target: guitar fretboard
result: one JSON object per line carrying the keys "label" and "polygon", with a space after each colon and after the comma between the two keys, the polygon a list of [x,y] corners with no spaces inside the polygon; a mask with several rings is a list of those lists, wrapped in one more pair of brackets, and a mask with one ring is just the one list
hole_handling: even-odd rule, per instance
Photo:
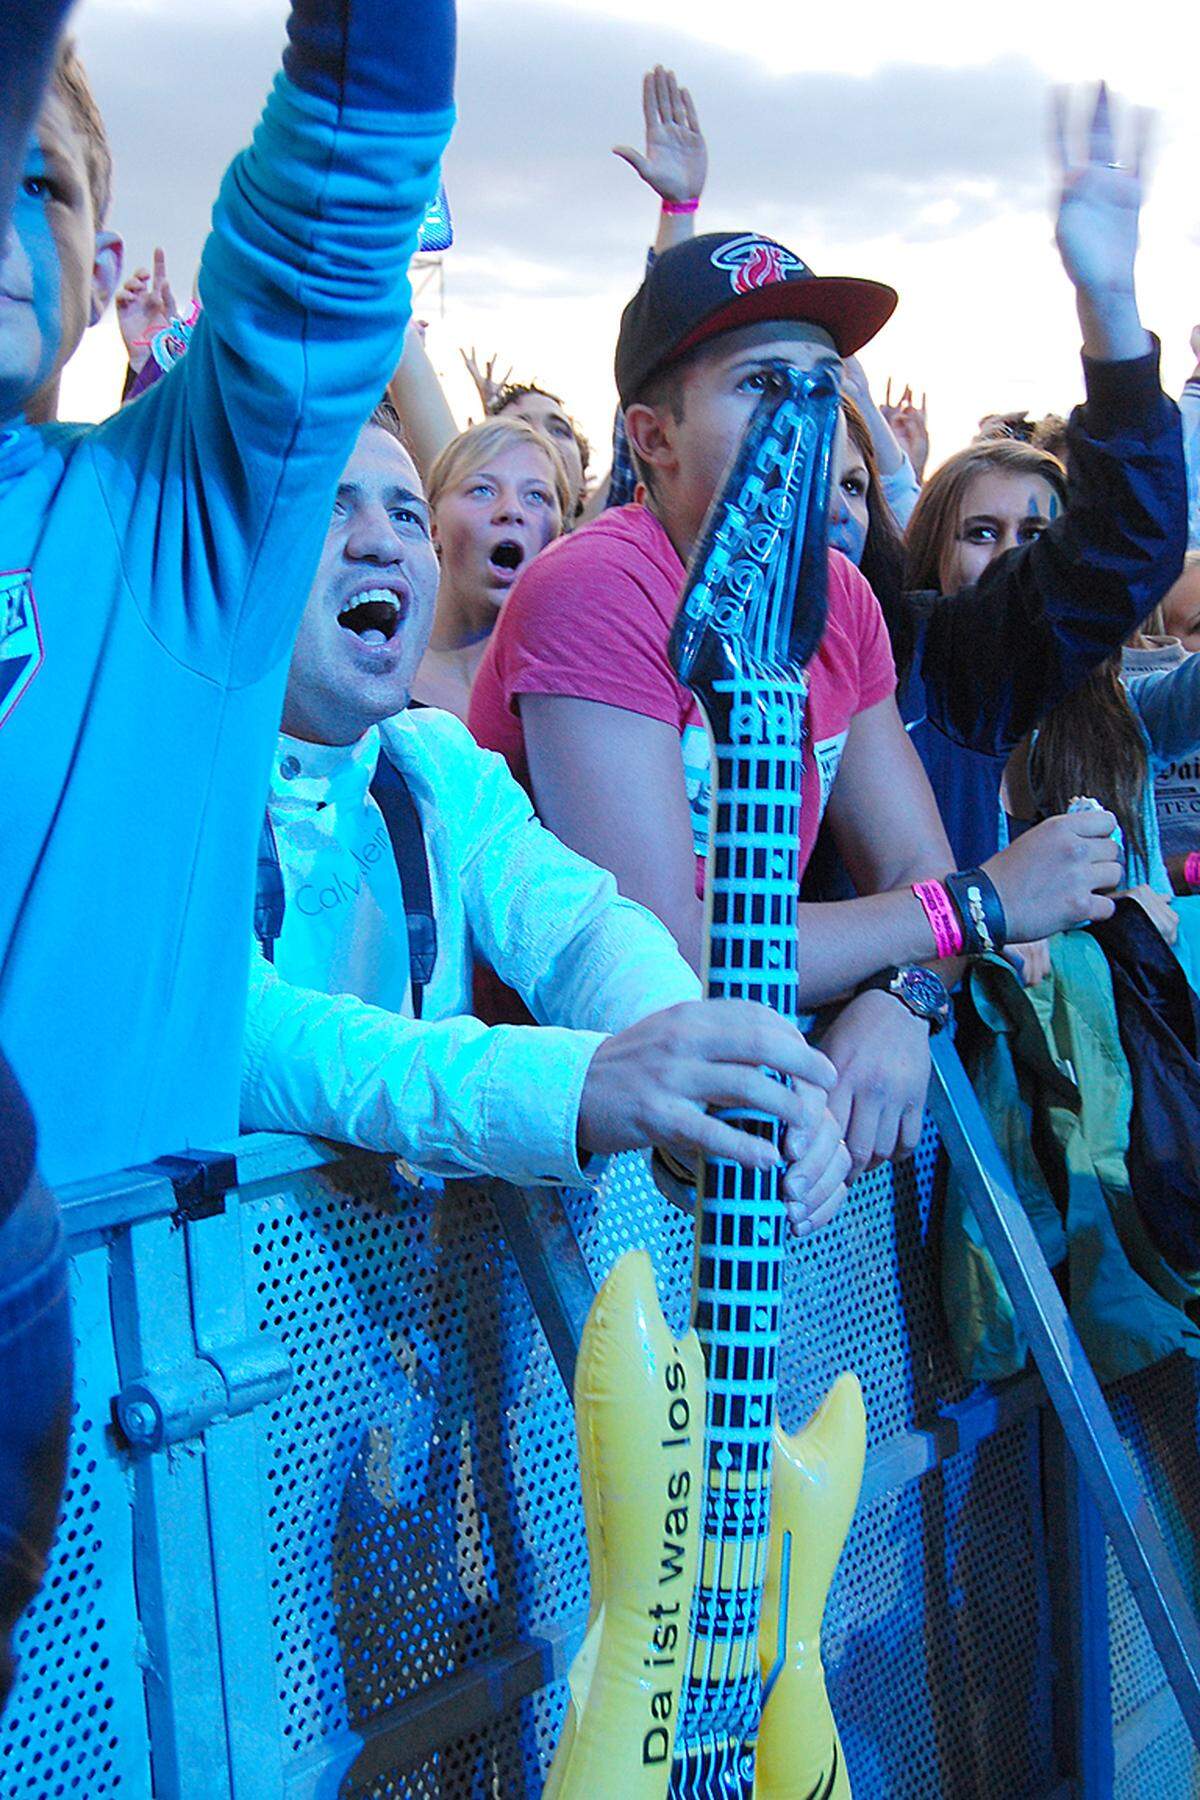
{"label": "guitar fretboard", "polygon": [[[781,1302],[784,1219],[777,1171],[754,1172],[718,1158],[706,1160],[694,1292],[696,1325],[707,1364],[706,1460],[700,1570],[693,1604],[691,1665],[682,1703],[679,1740],[690,1744],[701,1721],[705,1734],[752,1742],[761,1703],[757,1635],[769,1524],[771,1451]],[[793,1021],[797,1017],[796,910],[804,683],[793,672],[766,670],[713,684],[725,715],[712,726],[718,743],[714,832],[712,842],[708,996],[761,1001]],[[777,1142],[780,1129],[765,1113],[725,1114],[732,1122]]]}

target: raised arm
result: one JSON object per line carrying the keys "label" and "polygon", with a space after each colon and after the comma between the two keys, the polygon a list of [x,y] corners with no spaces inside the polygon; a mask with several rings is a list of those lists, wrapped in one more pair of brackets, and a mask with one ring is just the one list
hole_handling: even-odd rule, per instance
{"label": "raised arm", "polygon": [[336,482],[359,429],[378,400],[398,360],[411,305],[407,271],[452,122],[454,15],[452,0],[295,0],[284,63],[251,146],[236,158],[223,184],[200,269],[202,312],[181,368],[98,430],[96,460],[123,537],[126,581],[159,639],[187,668],[240,687],[258,679],[287,655],[320,551]]}
{"label": "raised arm", "polygon": [[906,528],[920,492],[920,484],[907,453],[882,410],[875,402],[864,369],[856,355],[844,360],[844,385],[865,419],[876,456],[881,489],[902,532]]}
{"label": "raised arm", "polygon": [[1034,543],[996,560],[974,588],[936,601],[923,625],[922,669],[928,718],[952,739],[986,752],[1006,752],[1146,618],[1178,575],[1186,543],[1187,490],[1177,408],[1160,390],[1157,346],[1140,324],[1133,269],[1142,191],[1140,168],[1142,131],[1126,166],[1117,160],[1107,91],[1100,87],[1082,157],[1072,163],[1059,117],[1063,177],[1056,236],[1065,271],[1073,284],[1082,331],[1086,400],[1069,422],[1069,500],[1065,513]]}
{"label": "raised arm", "polygon": [[71,9],[72,0],[6,0],[0,11],[0,247],[5,244],[12,214],[12,206],[54,58],[58,36]]}
{"label": "raised arm", "polygon": [[1183,388],[1179,402],[1183,431],[1183,444],[1187,474],[1189,515],[1188,536],[1188,549],[1200,549],[1200,324],[1192,328],[1190,343],[1195,365]]}
{"label": "raised arm", "polygon": [[402,355],[388,387],[388,394],[405,430],[405,439],[423,481],[427,481],[430,470],[438,454],[457,435],[459,428],[419,332],[410,319]]}
{"label": "raised arm", "polygon": [[1193,653],[1172,666],[1131,674],[1124,679],[1130,700],[1148,735],[1154,755],[1166,763],[1194,756],[1200,748],[1200,654]]}

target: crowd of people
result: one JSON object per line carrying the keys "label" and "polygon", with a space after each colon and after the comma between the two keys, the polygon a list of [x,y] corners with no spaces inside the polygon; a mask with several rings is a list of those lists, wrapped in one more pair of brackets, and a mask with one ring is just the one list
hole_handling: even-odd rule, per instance
{"label": "crowd of people", "polygon": [[[407,271],[453,121],[453,0],[293,0],[283,67],[253,141],[228,171],[189,304],[181,310],[160,251],[122,285],[107,136],[57,0],[8,0],[0,24],[0,761],[8,815],[0,890],[0,1342],[12,1404],[0,1425],[0,1654],[41,1575],[60,1488],[71,1392],[70,1326],[54,1187],[260,1128],[311,1133],[387,1154],[432,1174],[585,1184],[593,1158],[655,1147],[686,1166],[705,1153],[783,1169],[784,1205],[799,1235],[831,1221],[856,1174],[915,1150],[930,1072],[929,1040],[957,1003],[961,1040],[1011,1139],[1084,1011],[1126,1067],[1109,1119],[1131,1204],[1112,1208],[1110,1269],[1145,1331],[1079,1291],[1101,1369],[1124,1370],[1181,1343],[1200,1264],[1200,1180],[1181,1119],[1200,1099],[1200,1014],[1183,897],[1200,890],[1200,549],[1200,362],[1178,405],[1164,393],[1134,284],[1142,172],[1101,87],[1078,142],[1060,119],[1057,244],[1082,328],[1082,402],[1065,418],[1000,414],[931,472],[924,396],[875,399],[857,357],[898,303],[886,282],[822,276],[753,226],[696,232],[709,158],[695,102],[663,67],[645,76],[645,144],[618,152],[660,203],[659,232],[617,332],[615,433],[603,474],[565,399],[469,358],[483,417],[456,420],[411,317]],[[783,366],[836,371],[843,393],[829,511],[828,620],[809,672],[801,818],[800,1028],[759,1005],[702,998],[711,763],[706,727],[667,650],[688,560],[748,421]],[[943,1275],[950,1324],[968,1367],[1001,1375],[1024,1358],[996,1353],[995,1301],[965,1209],[948,1208]],[[122,407],[95,427],[57,421],[59,377],[86,329],[114,299],[130,360]],[[1056,1190],[1050,1130],[1008,1150],[1030,1183]],[[741,1105],[781,1121],[784,1155],[717,1116]]]}

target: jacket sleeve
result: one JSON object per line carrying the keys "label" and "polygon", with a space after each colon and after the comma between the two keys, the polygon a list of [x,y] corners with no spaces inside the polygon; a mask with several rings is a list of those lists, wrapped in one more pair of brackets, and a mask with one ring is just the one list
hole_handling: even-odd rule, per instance
{"label": "jacket sleeve", "polygon": [[906,530],[922,488],[906,453],[898,468],[889,475],[880,475],[880,487],[898,526],[902,533]]}
{"label": "jacket sleeve", "polygon": [[457,720],[443,721],[474,765],[469,837],[462,850],[462,889],[472,935],[482,954],[505,982],[516,990],[537,1019],[584,1030],[618,1031],[661,1009],[700,997],[700,984],[666,928],[646,908],[619,895],[614,878],[565,846],[534,818],[528,797],[498,755],[478,749]]}
{"label": "jacket sleeve", "polygon": [[467,1015],[439,1022],[412,1021],[348,995],[331,995],[289,984],[257,952],[252,959],[243,1062],[242,1128],[306,1133],[401,1157],[438,1176],[494,1175],[519,1183],[584,1181],[575,1152],[578,1111],[586,1073],[602,1035],[547,1027],[487,1026]]}
{"label": "jacket sleeve", "polygon": [[128,586],[151,631],[178,660],[208,678],[237,687],[258,680],[288,653],[319,556],[337,479],[362,424],[381,395],[397,360],[410,310],[407,270],[452,122],[453,0],[295,0],[287,55],[251,145],[235,159],[222,184],[199,274],[203,308],[186,357],[135,406],[125,408],[91,434],[90,441]]}
{"label": "jacket sleeve", "polygon": [[1192,550],[1200,548],[1200,380],[1190,379],[1184,385],[1179,403],[1181,415],[1188,498],[1188,549]]}
{"label": "jacket sleeve", "polygon": [[1195,653],[1171,666],[1132,674],[1124,679],[1131,703],[1146,731],[1154,756],[1164,762],[1194,756],[1200,748],[1200,653]]}
{"label": "jacket sleeve", "polygon": [[1126,362],[1084,362],[1087,398],[1069,422],[1069,499],[1067,509],[1036,542],[997,559],[971,589],[934,599],[918,625],[918,655],[929,721],[957,743],[988,754],[1004,754],[1105,657],[1114,653],[1157,604],[1178,575],[1186,546],[1187,492],[1178,408],[1160,391],[1157,348],[1145,357]]}

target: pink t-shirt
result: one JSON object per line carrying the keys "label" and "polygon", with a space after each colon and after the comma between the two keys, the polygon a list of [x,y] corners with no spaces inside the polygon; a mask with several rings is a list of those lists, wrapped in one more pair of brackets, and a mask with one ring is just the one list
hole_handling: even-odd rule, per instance
{"label": "pink t-shirt", "polygon": [[[669,634],[678,608],[685,570],[660,521],[646,508],[636,504],[613,510],[545,549],[520,576],[500,616],[472,689],[468,723],[480,745],[503,753],[517,779],[529,786],[518,696],[536,692],[605,703],[670,724],[678,729],[701,889],[709,821],[709,747],[706,729],[691,693],[676,679],[668,655]],[[868,583],[845,557],[829,552],[828,619],[820,646],[810,665],[803,767],[800,868],[807,863],[837,770],[852,717],[894,692],[896,680],[889,638],[879,605]]]}

